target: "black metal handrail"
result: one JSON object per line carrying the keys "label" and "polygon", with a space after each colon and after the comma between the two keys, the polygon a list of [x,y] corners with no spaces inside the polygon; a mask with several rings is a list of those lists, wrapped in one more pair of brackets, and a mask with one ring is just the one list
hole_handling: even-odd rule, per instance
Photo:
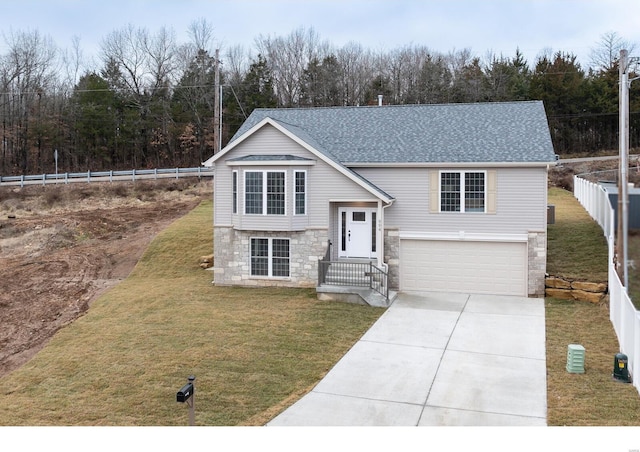
{"label": "black metal handrail", "polygon": [[328,266],[324,266],[319,263],[326,262],[330,261],[331,251],[331,247],[332,243],[329,239],[328,241],[327,249],[323,258],[323,259],[319,260],[318,271],[318,286],[322,285],[326,278],[326,273],[328,269]]}
{"label": "black metal handrail", "polygon": [[318,285],[354,286],[361,287],[368,287],[383,296],[388,300],[389,293],[388,284],[388,274],[382,269],[369,262],[334,261],[327,259],[325,255],[325,259],[318,261]]}
{"label": "black metal handrail", "polygon": [[328,242],[327,250],[326,252],[323,260],[326,261],[332,260],[331,259],[331,249],[332,243],[329,239]]}

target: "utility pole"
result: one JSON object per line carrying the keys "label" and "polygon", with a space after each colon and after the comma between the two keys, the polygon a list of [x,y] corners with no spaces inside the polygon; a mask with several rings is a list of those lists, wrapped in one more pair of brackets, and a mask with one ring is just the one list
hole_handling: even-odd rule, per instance
{"label": "utility pole", "polygon": [[215,76],[214,99],[214,116],[213,120],[214,132],[214,154],[218,153],[221,148],[221,124],[220,117],[221,113],[220,104],[221,100],[220,91],[220,72],[219,49],[215,49]]}
{"label": "utility pole", "polygon": [[619,166],[618,191],[618,202],[617,253],[618,274],[622,273],[624,288],[628,293],[628,197],[628,157],[629,135],[629,92],[630,84],[628,71],[629,67],[628,54],[627,50],[620,50],[619,73]]}

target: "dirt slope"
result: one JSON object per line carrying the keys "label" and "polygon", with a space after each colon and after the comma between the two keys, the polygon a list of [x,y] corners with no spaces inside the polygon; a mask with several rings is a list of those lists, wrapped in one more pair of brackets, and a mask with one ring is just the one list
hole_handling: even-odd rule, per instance
{"label": "dirt slope", "polygon": [[169,181],[36,187],[14,188],[0,187],[0,377],[20,366],[41,349],[57,330],[83,314],[93,299],[126,277],[154,236],[161,230],[196,206],[201,200],[211,196],[211,183],[181,180]]}

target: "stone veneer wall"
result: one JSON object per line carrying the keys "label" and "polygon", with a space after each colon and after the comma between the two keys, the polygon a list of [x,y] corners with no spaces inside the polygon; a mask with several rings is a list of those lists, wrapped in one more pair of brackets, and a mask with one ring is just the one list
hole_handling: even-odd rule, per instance
{"label": "stone veneer wall", "polygon": [[[285,232],[249,231],[236,230],[232,227],[219,227],[214,227],[214,285],[264,286],[303,287],[316,287],[318,277],[318,260],[324,257],[328,241],[328,229],[310,229],[298,232],[289,231]],[[250,277],[250,241],[251,237],[270,238],[288,238],[290,242],[290,277],[286,278]]]}
{"label": "stone veneer wall", "polygon": [[545,293],[546,262],[547,256],[547,236],[546,231],[529,232],[528,237],[528,295],[533,296],[544,297]]}
{"label": "stone veneer wall", "polygon": [[384,253],[383,260],[388,266],[388,275],[389,289],[398,290],[399,286],[399,260],[400,242],[398,229],[385,229],[384,234],[385,234],[384,245]]}

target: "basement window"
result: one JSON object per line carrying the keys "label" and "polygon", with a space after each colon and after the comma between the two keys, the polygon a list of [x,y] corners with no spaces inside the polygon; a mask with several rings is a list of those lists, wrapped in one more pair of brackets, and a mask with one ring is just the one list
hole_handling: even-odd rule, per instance
{"label": "basement window", "polygon": [[278,238],[251,238],[250,251],[250,269],[251,276],[280,277],[290,277],[290,240]]}

